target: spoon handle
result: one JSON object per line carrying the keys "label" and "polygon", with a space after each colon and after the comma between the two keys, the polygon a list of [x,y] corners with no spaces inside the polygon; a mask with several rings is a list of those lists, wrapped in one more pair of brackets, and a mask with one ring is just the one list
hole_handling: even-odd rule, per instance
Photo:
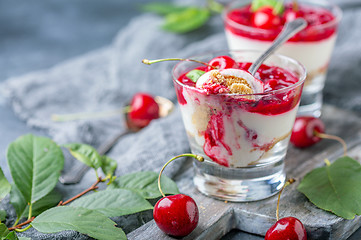
{"label": "spoon handle", "polygon": [[249,72],[254,76],[258,69],[266,58],[271,54],[290,38],[303,29],[307,26],[307,22],[302,18],[298,18],[294,20],[287,23],[280,33],[269,48],[253,63],[249,69]]}
{"label": "spoon handle", "polygon": [[[84,164],[82,164],[77,167],[71,168],[71,169],[60,176],[59,181],[63,184],[74,184],[79,183],[90,167]],[[110,138],[102,145],[98,148],[98,152],[101,156],[102,155],[106,154],[115,144],[120,138],[132,132],[128,130],[127,131],[121,132],[118,133]]]}

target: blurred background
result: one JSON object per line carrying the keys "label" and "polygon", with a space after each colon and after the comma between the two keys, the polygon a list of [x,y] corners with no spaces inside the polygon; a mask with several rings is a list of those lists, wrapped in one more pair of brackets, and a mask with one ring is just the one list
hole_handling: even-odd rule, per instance
{"label": "blurred background", "polygon": [[[16,1],[10,0],[0,0],[0,82],[12,77],[17,76],[33,71],[49,68],[65,60],[102,47],[111,44],[115,35],[134,18],[143,13],[138,9],[142,4],[152,2],[148,0],[47,0],[20,0]],[[7,145],[19,136],[28,133],[45,134],[40,130],[27,127],[25,123],[15,116],[12,109],[0,97],[0,165],[5,171],[5,175],[10,178],[9,172],[4,168]],[[264,239],[258,236],[254,236],[235,230],[226,235],[223,239]],[[350,240],[361,239],[361,229],[350,237]],[[349,1],[353,2],[358,3],[358,1]]]}

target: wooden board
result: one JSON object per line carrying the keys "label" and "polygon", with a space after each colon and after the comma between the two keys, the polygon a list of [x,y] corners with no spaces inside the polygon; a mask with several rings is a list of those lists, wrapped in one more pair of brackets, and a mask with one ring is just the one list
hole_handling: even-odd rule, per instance
{"label": "wooden board", "polygon": [[[191,239],[206,240],[219,239],[232,229],[239,229],[246,232],[264,236],[267,230],[276,220],[275,214],[276,210],[277,196],[272,197],[264,200],[246,203],[231,203],[213,199],[198,192],[195,188],[192,181],[193,173],[190,162],[184,166],[184,170],[176,179],[181,192],[192,196],[196,201],[200,211],[200,217],[199,224],[195,230],[183,239]],[[305,225],[308,235],[308,239],[320,239],[339,240],[346,239],[361,226],[361,218],[359,216],[352,220],[345,220],[325,211],[319,209],[309,202],[305,196],[296,190],[297,182],[287,188],[282,195],[280,209],[280,217],[293,216],[301,220]],[[297,149],[290,146],[286,158],[286,170],[288,178],[292,177],[299,181],[307,172],[313,169],[324,165],[324,159],[328,158],[331,162],[344,153],[341,144],[332,140],[322,140],[321,142],[307,149]],[[336,135],[341,137],[347,142],[350,156],[361,162],[361,120],[360,115],[329,106],[324,106],[322,118],[325,123],[327,133]],[[153,220],[127,235],[129,239],[174,239],[161,232],[158,228]]]}

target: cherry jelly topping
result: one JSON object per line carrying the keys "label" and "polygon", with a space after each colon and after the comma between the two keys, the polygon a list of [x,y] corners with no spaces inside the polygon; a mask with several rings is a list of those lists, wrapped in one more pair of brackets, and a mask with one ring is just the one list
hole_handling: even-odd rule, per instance
{"label": "cherry jelly topping", "polygon": [[[325,27],[325,23],[329,23],[335,20],[336,17],[329,11],[323,8],[300,5],[298,11],[294,11],[292,8],[292,4],[286,4],[285,9],[282,15],[275,17],[271,16],[270,13],[261,9],[255,12],[252,12],[250,6],[246,6],[234,9],[229,12],[226,17],[225,24],[226,29],[237,35],[259,40],[269,41],[273,41],[280,32],[287,21],[291,21],[298,17],[302,17],[307,21],[308,25],[306,28],[289,40],[294,42],[303,41],[309,42],[312,41],[318,41],[329,38],[331,36],[336,32],[337,24],[329,24]],[[246,26],[247,27],[237,26],[238,24]]]}

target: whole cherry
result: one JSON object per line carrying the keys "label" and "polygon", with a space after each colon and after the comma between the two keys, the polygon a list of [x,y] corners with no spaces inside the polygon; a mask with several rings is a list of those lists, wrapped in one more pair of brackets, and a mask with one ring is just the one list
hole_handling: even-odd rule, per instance
{"label": "whole cherry", "polygon": [[200,156],[192,154],[182,154],[171,159],[164,165],[160,172],[158,179],[158,187],[163,197],[158,201],[154,207],[153,214],[154,220],[159,228],[164,232],[169,235],[177,237],[183,237],[187,235],[193,231],[196,227],[198,223],[199,219],[199,211],[195,201],[189,196],[182,194],[178,194],[169,196],[165,196],[161,188],[160,181],[162,172],[167,165],[174,160],[180,157],[186,157],[184,156],[192,157],[202,162],[204,158]]}
{"label": "whole cherry", "polygon": [[286,217],[277,221],[267,232],[264,240],[306,240],[307,238],[307,234],[305,229],[301,221],[296,218],[292,217]]}
{"label": "whole cherry", "polygon": [[133,97],[130,104],[129,108],[128,117],[132,124],[136,126],[137,127],[142,128],[146,126],[153,120],[159,118],[159,105],[151,95],[144,93],[136,93]]}
{"label": "whole cherry", "polygon": [[325,128],[324,124],[321,120],[321,119],[311,116],[301,116],[296,118],[292,131],[291,138],[290,140],[293,145],[297,147],[302,148],[310,146],[320,141],[322,139],[316,134],[320,133],[324,133],[325,132]]}
{"label": "whole cherry", "polygon": [[233,59],[231,57],[224,55],[226,56],[220,56],[216,57],[209,61],[208,71],[215,69],[220,69],[235,68],[239,68],[237,62]]}
{"label": "whole cherry", "polygon": [[276,215],[277,219],[277,222],[270,227],[266,233],[265,240],[307,240],[307,233],[304,226],[300,220],[294,217],[287,217],[280,219],[279,218],[279,207],[280,199],[282,192],[287,185],[291,184],[296,181],[293,179],[289,179],[285,184],[281,190],[278,196]]}
{"label": "whole cherry", "polygon": [[301,116],[296,118],[292,131],[290,141],[295,147],[302,148],[308,147],[318,142],[322,139],[332,139],[337,141],[342,144],[344,151],[344,156],[348,155],[347,154],[347,147],[346,143],[343,139],[339,137],[334,135],[326,134],[324,124],[321,119],[311,116]]}
{"label": "whole cherry", "polygon": [[297,18],[303,17],[303,16],[302,12],[298,11],[294,11],[293,9],[287,9],[286,11],[285,9],[284,15],[283,15],[286,22],[289,22],[295,20]]}
{"label": "whole cherry", "polygon": [[273,12],[273,8],[272,8],[268,6],[263,6],[253,13],[252,18],[252,23],[254,27],[259,28],[266,29],[270,29],[278,27],[281,25],[281,18]]}

